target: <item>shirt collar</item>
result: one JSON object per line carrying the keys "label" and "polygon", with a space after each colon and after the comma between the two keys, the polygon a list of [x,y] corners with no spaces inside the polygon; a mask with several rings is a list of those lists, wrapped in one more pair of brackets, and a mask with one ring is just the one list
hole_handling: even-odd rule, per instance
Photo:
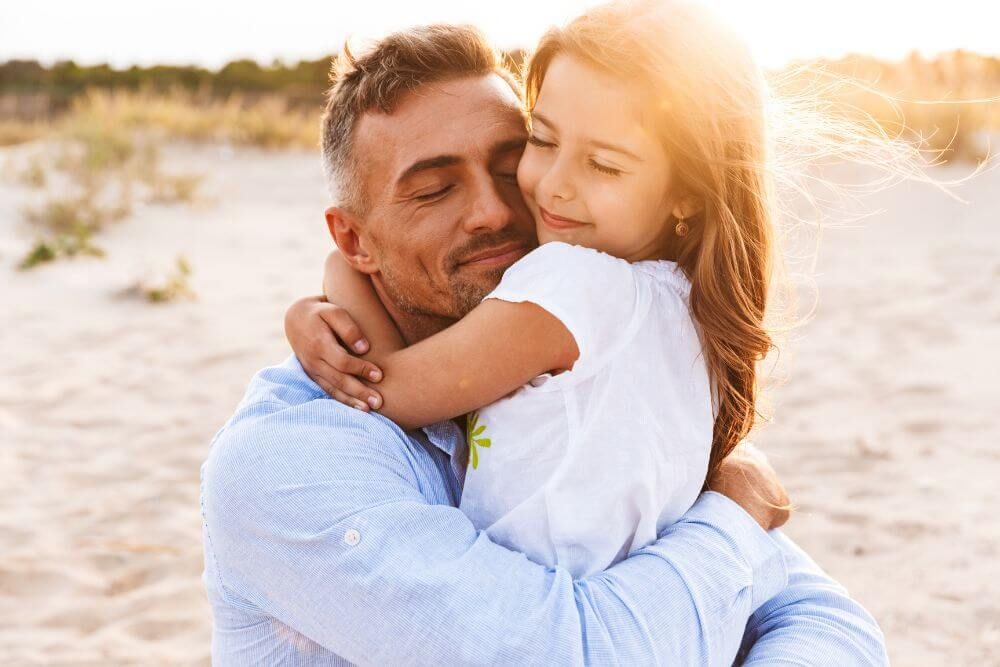
{"label": "shirt collar", "polygon": [[446,454],[450,460],[453,471],[460,484],[464,483],[467,455],[467,445],[464,431],[452,419],[427,426],[421,429],[427,437],[430,443]]}

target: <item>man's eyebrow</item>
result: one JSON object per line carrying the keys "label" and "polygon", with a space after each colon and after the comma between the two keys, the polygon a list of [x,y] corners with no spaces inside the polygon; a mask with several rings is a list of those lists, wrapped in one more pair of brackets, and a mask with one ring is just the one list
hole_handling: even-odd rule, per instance
{"label": "man's eyebrow", "polygon": [[[644,162],[643,158],[640,157],[631,151],[619,145],[598,140],[590,139],[588,143],[595,147],[617,152],[630,158],[638,162]],[[536,112],[532,112],[532,121],[537,120],[555,131],[556,127],[547,117]]]}
{"label": "man's eyebrow", "polygon": [[462,161],[460,157],[453,155],[441,155],[417,161],[410,166],[398,177],[397,182],[401,182],[422,171],[441,168],[455,165]]}

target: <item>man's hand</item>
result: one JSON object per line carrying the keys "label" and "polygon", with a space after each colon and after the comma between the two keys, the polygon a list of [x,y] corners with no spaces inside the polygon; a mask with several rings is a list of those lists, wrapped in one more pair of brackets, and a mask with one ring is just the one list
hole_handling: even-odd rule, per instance
{"label": "man's hand", "polygon": [[789,519],[791,507],[789,499],[774,470],[763,453],[749,442],[743,442],[727,456],[709,480],[708,486],[710,490],[723,494],[735,502],[756,520],[765,531],[780,527]]}

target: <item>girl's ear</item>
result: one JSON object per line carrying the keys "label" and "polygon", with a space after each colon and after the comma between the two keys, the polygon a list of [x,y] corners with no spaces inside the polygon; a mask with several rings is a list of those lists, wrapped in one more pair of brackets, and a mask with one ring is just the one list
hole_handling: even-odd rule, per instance
{"label": "girl's ear", "polygon": [[673,208],[672,213],[676,219],[688,219],[701,213],[704,208],[703,200],[692,195],[688,195],[680,198]]}
{"label": "girl's ear", "polygon": [[343,257],[351,267],[360,272],[368,274],[372,274],[378,271],[374,258],[369,250],[369,242],[362,236],[360,221],[351,213],[344,208],[336,207],[328,207],[325,212],[325,216],[330,234]]}

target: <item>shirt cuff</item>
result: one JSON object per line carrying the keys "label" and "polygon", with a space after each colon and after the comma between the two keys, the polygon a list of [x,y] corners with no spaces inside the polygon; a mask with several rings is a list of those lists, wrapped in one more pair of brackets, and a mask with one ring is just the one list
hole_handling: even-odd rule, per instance
{"label": "shirt cuff", "polygon": [[702,494],[685,516],[684,520],[695,521],[709,525],[724,534],[738,555],[744,559],[752,571],[752,607],[754,611],[785,588],[788,583],[788,573],[783,553],[777,542],[768,535],[747,512],[727,497],[716,492],[709,491]]}

